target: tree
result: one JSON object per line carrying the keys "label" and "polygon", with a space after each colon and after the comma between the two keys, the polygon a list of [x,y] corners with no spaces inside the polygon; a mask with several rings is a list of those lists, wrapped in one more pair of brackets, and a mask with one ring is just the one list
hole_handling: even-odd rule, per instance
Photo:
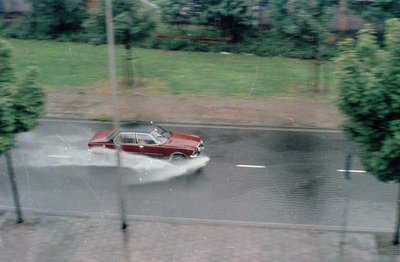
{"label": "tree", "polygon": [[400,5],[400,0],[393,0],[389,1],[385,0],[365,1],[351,0],[346,0],[348,6],[358,14],[359,14],[368,21],[376,23],[382,23],[386,20],[393,18],[400,18],[400,11],[399,13]]}
{"label": "tree", "polygon": [[[150,6],[144,4],[140,1],[136,0],[118,0],[113,2],[113,12],[115,29],[114,30],[116,38],[116,42],[125,46],[126,52],[124,67],[125,83],[128,87],[132,85],[131,68],[130,64],[132,59],[131,54],[131,49],[134,44],[147,38],[155,27],[155,22],[152,18],[152,10]],[[100,2],[97,8],[94,8],[90,13],[90,17],[85,21],[84,25],[88,32],[92,35],[91,37],[100,44],[105,43],[106,37],[105,10],[105,6],[104,2]]]}
{"label": "tree", "polygon": [[201,20],[201,14],[206,10],[204,9],[208,6],[204,3],[207,1],[193,0],[160,0],[156,3],[160,6],[162,13],[164,21],[168,23],[179,24],[186,24],[199,25],[203,23]]}
{"label": "tree", "polygon": [[[350,139],[356,142],[362,150],[360,156],[363,164],[367,171],[382,181],[396,181],[400,184],[400,19],[390,19],[386,23],[384,48],[380,48],[375,32],[371,25],[357,33],[357,40],[347,39],[342,45],[340,55],[337,59],[338,66],[339,86],[340,94],[338,104],[339,108],[345,114],[346,119],[343,123],[343,129]],[[400,198],[399,200],[398,215],[396,230],[393,242],[396,246],[399,242],[400,212]]]}
{"label": "tree", "polygon": [[377,35],[380,42],[383,40],[383,35],[384,21],[389,19],[396,18],[400,18],[400,0],[382,0],[366,1],[350,0],[346,0],[348,7],[352,10],[358,15],[363,18],[367,21],[374,24],[374,26],[378,33]]}
{"label": "tree", "polygon": [[14,201],[16,206],[17,222],[22,224],[23,220],[18,198],[18,192],[12,162],[10,151],[15,145],[15,134],[31,130],[37,125],[36,119],[44,114],[44,95],[43,91],[36,83],[37,73],[36,69],[31,68],[20,78],[15,75],[11,60],[11,49],[5,42],[0,40],[0,155],[4,154],[6,158],[9,174],[11,186],[13,191]]}
{"label": "tree", "polygon": [[224,35],[222,36],[227,36],[231,38],[231,42],[236,43],[241,41],[245,32],[246,31],[252,28],[252,22],[253,18],[252,11],[252,7],[256,5],[257,2],[252,0],[239,0],[235,1],[223,0],[218,1],[210,1],[208,8],[204,15],[208,22],[215,23],[219,26]]}
{"label": "tree", "polygon": [[314,58],[316,62],[315,71],[315,92],[318,93],[320,88],[319,85],[320,72],[321,56],[321,48],[326,45],[326,40],[329,36],[329,31],[327,27],[327,23],[331,15],[327,6],[328,0],[271,0],[270,4],[271,8],[269,14],[272,19],[274,19],[274,25],[273,29],[276,35],[282,36],[287,39],[294,42],[298,48],[309,49],[311,52],[310,58]]}
{"label": "tree", "polygon": [[42,34],[47,37],[55,38],[63,34],[70,34],[80,30],[83,21],[86,17],[86,11],[84,7],[84,0],[27,0],[31,3],[32,9],[28,14],[28,21],[30,25],[30,32],[34,35],[40,35]]}
{"label": "tree", "polygon": [[115,16],[114,20],[116,41],[124,45],[126,50],[124,76],[125,74],[125,82],[124,80],[126,86],[132,86],[133,82],[131,66],[132,55],[131,54],[131,48],[135,42],[138,42],[150,36],[150,32],[155,28],[155,21],[151,19],[151,13],[149,9],[144,7],[141,2],[132,1],[128,1],[121,6],[121,13]]}
{"label": "tree", "polygon": [[253,19],[252,8],[259,2],[255,0],[240,0],[236,1],[222,0],[207,0],[203,1],[195,0],[168,0],[166,1],[160,1],[159,5],[161,6],[165,21],[171,23],[177,23],[201,25],[213,25],[220,28],[223,36],[230,37],[233,43],[240,42],[243,38],[245,31],[251,28]]}

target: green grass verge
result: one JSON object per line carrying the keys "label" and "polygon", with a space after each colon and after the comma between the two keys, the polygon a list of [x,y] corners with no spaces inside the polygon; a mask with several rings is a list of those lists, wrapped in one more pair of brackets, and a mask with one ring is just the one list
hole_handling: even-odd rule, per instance
{"label": "green grass verge", "polygon": [[[277,57],[273,59],[241,54],[201,53],[167,51],[135,48],[132,53],[134,57],[140,57],[132,61],[136,69],[140,63],[142,70],[133,70],[144,85],[140,87],[125,89],[121,88],[122,92],[149,95],[180,95],[200,97],[211,96],[229,98],[255,99],[273,97],[302,96],[311,94],[314,75],[314,65],[312,61],[307,61]],[[37,66],[41,72],[39,82],[52,92],[71,91],[77,91],[99,93],[109,93],[107,46],[96,46],[73,43],[62,43],[46,41],[39,41],[7,40],[14,48],[14,62],[18,71],[21,71],[28,66]],[[329,70],[324,70],[322,82],[325,86],[324,90],[332,90],[335,83],[332,66]],[[125,50],[121,47],[116,47],[118,77],[122,80],[122,60]]]}

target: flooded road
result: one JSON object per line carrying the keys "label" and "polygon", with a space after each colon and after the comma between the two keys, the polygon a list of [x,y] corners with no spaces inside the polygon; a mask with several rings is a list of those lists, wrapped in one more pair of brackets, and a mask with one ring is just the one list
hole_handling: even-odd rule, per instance
{"label": "flooded road", "polygon": [[[236,128],[209,126],[160,125],[172,131],[194,133],[202,136],[205,146],[203,157],[184,166],[177,166],[165,161],[130,155],[124,157],[123,164],[125,183],[127,212],[132,215],[260,222],[268,223],[320,225],[337,227],[342,224],[345,201],[349,199],[348,227],[393,230],[396,211],[397,184],[392,183],[382,183],[367,173],[353,172],[350,180],[345,179],[345,173],[337,171],[346,168],[345,160],[348,153],[354,154],[350,168],[355,171],[363,170],[356,156],[357,152],[340,132],[324,132],[313,130],[273,130],[265,128]],[[110,128],[109,124],[89,122],[44,121],[35,131],[19,135],[18,146],[12,153],[14,161],[22,207],[56,212],[89,212],[105,216],[118,212],[117,175],[113,153],[95,157],[87,151],[86,144],[97,131]],[[0,206],[13,206],[12,197],[4,159],[0,158]]]}

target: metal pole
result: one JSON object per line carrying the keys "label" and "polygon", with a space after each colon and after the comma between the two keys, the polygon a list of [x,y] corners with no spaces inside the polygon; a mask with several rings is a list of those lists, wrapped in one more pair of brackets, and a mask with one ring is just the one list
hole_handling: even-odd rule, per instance
{"label": "metal pole", "polygon": [[22,215],[21,207],[20,207],[18,190],[16,180],[12,163],[11,153],[8,150],[5,154],[6,159],[7,163],[8,170],[10,182],[13,193],[14,202],[17,216],[17,223],[23,223],[24,221]]}
{"label": "metal pole", "polygon": [[[114,119],[113,123],[114,125],[114,129],[118,131],[119,127],[119,120],[118,103],[117,90],[116,69],[115,62],[114,37],[112,15],[112,5],[111,0],[106,0],[106,14],[107,36],[108,47],[109,69],[111,86],[113,99]],[[126,211],[125,206],[125,196],[123,184],[123,176],[121,168],[121,150],[119,146],[116,146],[117,152],[118,177],[119,183],[120,207],[122,223],[122,229],[125,230],[128,226],[126,222],[125,215]]]}
{"label": "metal pole", "polygon": [[394,240],[393,241],[393,245],[398,245],[399,243],[399,239],[400,221],[400,183],[398,180],[399,188],[398,194],[397,207],[397,213],[398,211],[397,218],[395,232]]}
{"label": "metal pole", "polygon": [[[347,189],[346,194],[345,203],[344,207],[342,223],[341,237],[340,241],[340,245],[343,246],[345,244],[345,240],[347,223],[349,209],[350,199],[348,195],[349,193]],[[350,174],[351,162],[352,156],[350,152],[347,156],[346,161],[346,172],[345,176],[346,180],[350,180]]]}

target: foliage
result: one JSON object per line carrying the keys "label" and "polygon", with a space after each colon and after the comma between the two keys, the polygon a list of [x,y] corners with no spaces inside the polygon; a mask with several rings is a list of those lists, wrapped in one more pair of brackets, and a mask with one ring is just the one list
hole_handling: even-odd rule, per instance
{"label": "foliage", "polygon": [[[220,41],[211,43],[196,41],[193,36],[200,36],[217,37],[221,35],[220,30],[216,30],[208,27],[200,26],[196,27],[188,26],[175,26],[171,27],[159,27],[155,30],[160,33],[175,35],[180,35],[166,39],[160,38],[154,35],[142,43],[136,45],[145,48],[163,49],[165,50],[201,52],[225,52],[249,54],[254,54],[263,57],[279,56],[291,58],[304,59],[315,59],[315,49],[309,43],[299,42],[286,38],[278,33],[270,30],[261,30],[244,34],[244,39],[238,43],[233,43],[229,41]],[[337,54],[335,45],[329,45],[325,44],[320,46],[319,51],[320,55],[324,60],[328,60]]]}
{"label": "foliage", "polygon": [[347,3],[350,9],[354,10],[358,14],[360,15],[368,21],[376,23],[383,23],[383,21],[393,18],[400,18],[400,1],[398,0],[387,1],[387,0],[364,1],[352,0],[348,0]]}
{"label": "foliage", "polygon": [[205,2],[207,1],[191,0],[160,0],[156,2],[161,7],[162,13],[163,21],[168,23],[181,24],[189,24],[196,25],[202,24],[201,15],[205,10],[206,7]]}
{"label": "foliage", "polygon": [[208,22],[219,22],[220,29],[224,32],[223,36],[227,36],[231,37],[231,41],[234,43],[241,41],[243,39],[243,35],[246,31],[251,30],[251,23],[253,18],[252,13],[252,8],[256,3],[256,1],[250,0],[239,0],[234,2],[227,0],[222,0],[218,1],[210,1],[211,3],[205,15]]}
{"label": "foliage", "polygon": [[0,154],[2,154],[6,151],[12,147],[15,142],[13,131],[14,130],[13,123],[12,101],[15,87],[11,84],[15,82],[14,75],[12,74],[13,68],[10,62],[11,55],[10,54],[10,49],[1,40],[0,45]]}
{"label": "foliage", "polygon": [[271,8],[269,13],[270,17],[274,19],[274,28],[275,34],[280,35],[290,40],[299,47],[306,45],[307,46],[314,49],[317,57],[321,45],[327,44],[323,42],[329,37],[329,32],[326,25],[330,15],[327,8],[327,0],[310,0],[312,1],[304,0],[271,0],[270,4]]}
{"label": "foliage", "polygon": [[[256,37],[252,38],[246,38],[243,42],[243,48],[242,52],[255,54],[262,57],[271,57],[279,56],[291,58],[302,59],[307,59],[307,60],[316,58],[315,49],[310,43],[305,42],[295,41],[294,39],[286,38],[276,32],[272,31],[264,31]],[[321,45],[318,50],[321,58],[327,60],[335,55],[335,49],[329,48],[325,45]]]}
{"label": "foliage", "polygon": [[20,80],[17,84],[17,88],[16,93],[14,97],[14,124],[15,130],[13,131],[17,133],[21,132],[25,132],[33,129],[37,124],[36,119],[44,114],[44,110],[45,96],[43,91],[37,83],[38,74],[37,69],[33,68],[29,68],[26,73],[22,76]]}
{"label": "foliage", "polygon": [[[117,0],[113,2],[114,31],[115,31],[116,42],[124,45],[128,49],[134,44],[148,37],[155,26],[155,22],[152,18],[153,13],[151,7],[144,4],[140,1],[136,0]],[[99,1],[98,6],[89,11],[89,18],[84,21],[83,26],[89,35],[90,42],[96,44],[106,44],[106,28],[105,5],[104,1]]]}
{"label": "foliage", "polygon": [[164,48],[167,50],[175,51],[179,50],[183,50],[188,46],[190,45],[189,39],[176,37],[168,41],[164,44]]}
{"label": "foliage", "polygon": [[36,39],[41,37],[48,37],[55,38],[62,34],[71,34],[80,30],[82,22],[86,17],[86,11],[84,8],[84,0],[29,0],[32,6],[32,10],[28,13],[28,17],[27,19],[30,26],[30,34]]}
{"label": "foliage", "polygon": [[87,19],[83,21],[82,26],[87,36],[88,42],[91,44],[98,45],[105,44],[107,43],[106,30],[106,16],[104,7],[102,4],[101,8],[94,8],[88,11],[88,17]]}
{"label": "foliage", "polygon": [[[113,0],[114,23],[116,42],[129,48],[133,45],[148,48],[189,51],[214,52],[252,53],[261,56],[273,56],[278,55],[292,58],[313,59],[316,55],[313,40],[314,38],[302,33],[296,34],[291,36],[277,29],[272,31],[268,30],[258,31],[252,24],[254,18],[252,12],[253,5],[259,3],[265,6],[268,1],[253,0],[234,2],[222,0],[215,1],[181,0],[160,0],[156,1],[161,8],[155,8],[138,0]],[[71,31],[68,26],[57,35],[48,30],[41,30],[52,18],[46,12],[47,18],[41,14],[45,6],[41,5],[42,11],[37,14],[31,13],[26,17],[22,16],[7,20],[0,20],[0,35],[7,38],[54,40],[60,42],[81,42],[99,45],[106,43],[106,34],[104,0],[99,0],[97,7],[89,10],[80,10],[86,18],[83,23]],[[156,18],[161,11],[165,21],[171,22],[174,26],[157,28],[157,32],[170,34],[185,35],[185,38],[164,40],[150,34],[156,22]],[[192,36],[204,36],[213,37],[226,36],[234,40],[229,43],[222,41],[218,43],[206,43],[188,40]],[[319,42],[319,55],[331,57],[332,53],[326,44]],[[29,0],[33,3],[45,3],[45,0]],[[61,0],[66,3],[70,1],[77,3],[83,2],[76,0]],[[78,23],[82,22],[81,18],[73,20]],[[324,39],[327,35],[322,35],[320,39]],[[51,11],[51,4],[47,9]],[[312,21],[307,18],[306,23]],[[298,22],[294,21],[290,26]],[[34,30],[35,26],[39,30]],[[60,1],[56,0],[53,4]]]}
{"label": "foliage", "polygon": [[252,7],[258,2],[254,0],[239,0],[234,2],[227,0],[211,0],[203,1],[191,0],[187,1],[177,0],[169,0],[167,1],[160,1],[159,4],[162,8],[164,21],[172,23],[179,23],[201,25],[216,25],[221,29],[222,35],[231,37],[231,41],[234,43],[241,41],[246,30],[251,30],[251,23],[253,18],[252,13]]}
{"label": "foliage", "polygon": [[153,30],[155,26],[155,22],[151,18],[151,13],[149,10],[139,6],[136,2],[132,2],[130,8],[117,15],[114,20],[115,25],[115,29],[116,41],[121,43],[125,45],[126,49],[129,49],[134,42],[139,42],[148,37]]}
{"label": "foliage", "polygon": [[35,68],[30,68],[26,74],[20,79],[15,75],[13,66],[11,62],[11,49],[4,41],[0,41],[0,154],[5,153],[14,146],[15,140],[15,134],[21,132],[32,130],[36,125],[36,119],[44,114],[44,94],[40,87],[36,84],[37,72]]}
{"label": "foliage", "polygon": [[341,53],[337,60],[339,68],[338,70],[340,94],[338,105],[347,118],[343,124],[344,132],[362,148],[361,158],[366,170],[382,181],[388,181],[393,180],[400,181],[400,51],[400,20],[396,19],[386,21],[385,41],[383,50],[378,44],[374,30],[369,27],[359,32],[356,41],[348,40],[343,43]]}
{"label": "foliage", "polygon": [[29,25],[27,25],[26,21],[22,19],[15,19],[13,20],[9,19],[11,20],[7,20],[1,25],[0,26],[0,33],[3,37],[7,38],[28,39],[29,37],[29,33],[28,35],[29,29]]}

